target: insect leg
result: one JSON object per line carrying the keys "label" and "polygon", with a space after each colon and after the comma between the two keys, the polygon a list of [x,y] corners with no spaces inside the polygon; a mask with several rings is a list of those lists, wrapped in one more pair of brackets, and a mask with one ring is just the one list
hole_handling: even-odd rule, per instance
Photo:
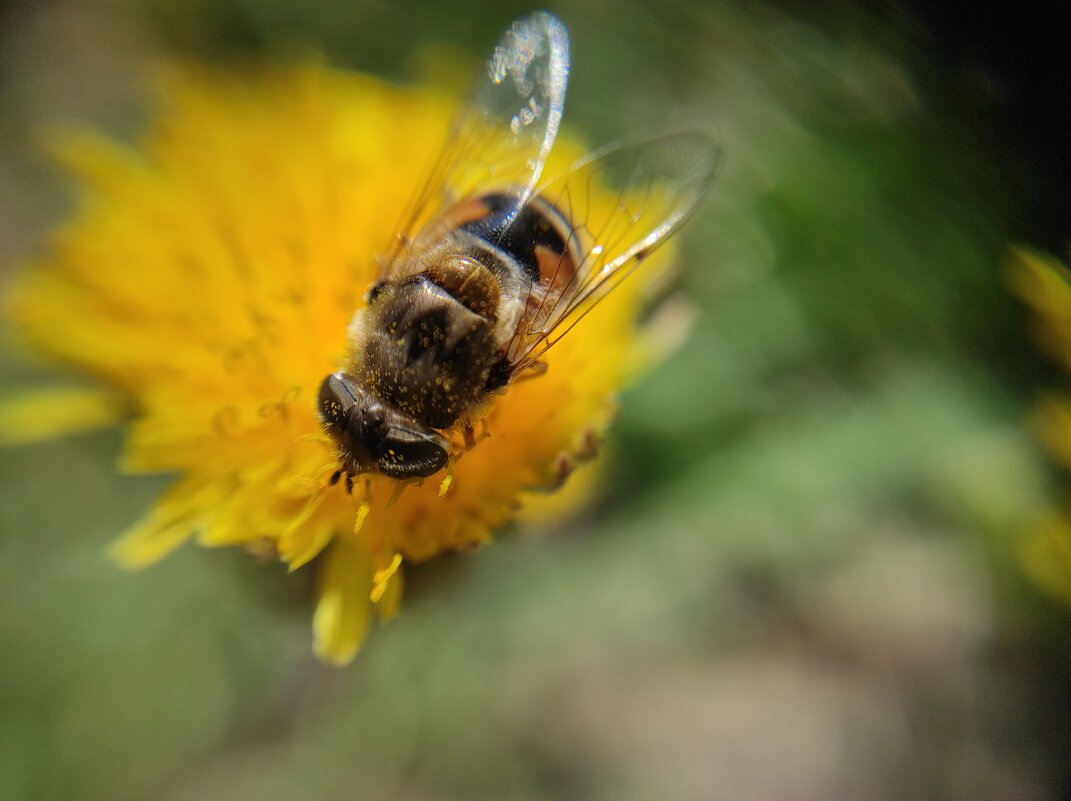
{"label": "insect leg", "polygon": [[548,369],[548,364],[543,361],[535,361],[523,369],[513,380],[515,382],[539,377],[545,374]]}

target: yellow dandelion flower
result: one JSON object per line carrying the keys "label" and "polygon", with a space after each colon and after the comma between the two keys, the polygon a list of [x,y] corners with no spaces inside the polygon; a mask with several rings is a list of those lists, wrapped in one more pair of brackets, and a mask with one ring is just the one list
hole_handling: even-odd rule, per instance
{"label": "yellow dandelion flower", "polygon": [[[1035,311],[1035,334],[1040,344],[1062,363],[1065,369],[1071,369],[1071,272],[1056,259],[1044,254],[1024,249],[1016,249],[1012,255],[1012,280],[1014,289]],[[1055,514],[1033,527],[1022,552],[1022,561],[1025,569],[1037,585],[1055,597],[1071,603],[1071,526],[1066,515]],[[1053,455],[1064,465],[1071,466],[1071,397],[1065,392],[1052,393],[1039,403],[1032,416],[1032,426],[1038,437]]]}
{"label": "yellow dandelion flower", "polygon": [[[404,485],[381,475],[359,476],[351,495],[333,476],[339,466],[339,448],[325,433],[317,412],[318,386],[350,355],[347,329],[379,272],[378,259],[414,190],[426,181],[427,157],[444,138],[451,105],[435,93],[397,88],[375,79],[316,66],[228,74],[185,67],[162,81],[162,108],[141,145],[131,150],[86,133],[63,138],[58,151],[84,187],[81,209],[57,234],[46,257],[28,269],[12,290],[7,308],[34,347],[78,367],[127,398],[133,412],[120,465],[125,472],[175,472],[174,484],[114,546],[114,558],[130,569],[149,565],[192,538],[204,546],[240,546],[276,554],[293,571],[311,564],[318,572],[313,646],[320,658],[340,665],[351,660],[374,618],[392,615],[401,597],[402,565],[483,543],[515,514],[531,490],[560,485],[575,464],[590,457],[614,410],[610,399],[650,344],[633,336],[647,280],[625,280],[545,356],[546,374],[510,385],[480,411],[489,434],[429,481]],[[100,411],[71,412],[79,398],[71,395],[66,415],[43,411],[33,429],[46,429],[54,415],[60,429]],[[590,211],[613,214],[622,197],[591,184]],[[556,145],[546,172],[562,171],[582,151],[567,142]],[[648,280],[665,274],[667,259],[663,249],[642,270]],[[460,427],[442,434],[464,448]]]}

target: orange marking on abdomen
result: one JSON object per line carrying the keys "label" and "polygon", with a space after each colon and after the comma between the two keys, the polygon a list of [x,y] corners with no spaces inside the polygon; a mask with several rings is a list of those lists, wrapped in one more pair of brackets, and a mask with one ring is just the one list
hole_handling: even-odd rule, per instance
{"label": "orange marking on abdomen", "polygon": [[473,197],[449,208],[442,217],[450,229],[457,228],[484,218],[492,211],[481,197]]}
{"label": "orange marking on abdomen", "polygon": [[563,290],[575,276],[577,271],[577,264],[571,251],[561,253],[551,248],[540,245],[535,248],[535,254],[539,268],[540,284],[547,291],[553,294],[557,294]]}

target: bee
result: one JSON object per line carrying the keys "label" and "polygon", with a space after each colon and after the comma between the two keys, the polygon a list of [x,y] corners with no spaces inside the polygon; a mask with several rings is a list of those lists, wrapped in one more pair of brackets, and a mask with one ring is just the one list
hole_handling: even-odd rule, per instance
{"label": "bee", "polygon": [[[453,455],[445,432],[461,423],[468,448],[475,444],[473,428],[494,398],[519,379],[546,371],[545,353],[689,218],[715,177],[720,154],[716,139],[703,129],[690,129],[627,141],[595,151],[555,178],[543,180],[543,170],[559,131],[569,73],[569,38],[564,24],[547,12],[538,12],[515,21],[500,40],[451,127],[447,142],[381,263],[381,272],[349,326],[349,357],[341,369],[322,380],[317,410],[324,429],[338,446],[341,467],[334,477],[378,474],[403,481],[429,477],[445,467]],[[593,182],[616,179],[622,184],[612,214],[598,214],[590,200]]]}

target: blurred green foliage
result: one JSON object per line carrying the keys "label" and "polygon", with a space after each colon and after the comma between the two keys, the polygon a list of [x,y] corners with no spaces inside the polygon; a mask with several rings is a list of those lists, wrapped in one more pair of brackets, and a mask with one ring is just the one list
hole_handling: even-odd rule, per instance
{"label": "blurred green foliage", "polygon": [[[557,9],[571,31],[575,56],[566,120],[596,142],[684,117],[716,120],[726,148],[724,171],[708,206],[683,239],[681,289],[702,308],[695,332],[680,351],[625,394],[604,490],[594,510],[544,536],[506,537],[493,548],[416,568],[406,608],[345,672],[316,665],[308,651],[309,579],[231,552],[184,551],[144,574],[123,575],[103,558],[104,545],[150,502],[165,482],[112,475],[118,435],[102,434],[0,454],[5,501],[0,511],[0,641],[0,797],[7,799],[654,798],[1054,798],[1067,791],[1067,619],[1026,587],[1014,558],[1025,525],[1052,501],[1052,478],[1020,424],[1040,374],[1002,273],[1008,241],[1029,235],[1029,221],[1016,216],[1031,182],[986,129],[985,95],[975,83],[934,63],[904,18],[834,3],[792,14],[772,6],[594,0]],[[234,0],[90,4],[69,0],[10,13],[2,38],[0,142],[13,156],[0,175],[0,234],[6,263],[32,250],[65,201],[29,142],[32,126],[71,116],[130,132],[144,107],[140,65],[166,51],[219,59],[297,55],[322,47],[332,62],[406,79],[426,76],[430,43],[482,52],[524,4],[472,1],[459,5]],[[8,383],[36,375],[8,362]]]}

